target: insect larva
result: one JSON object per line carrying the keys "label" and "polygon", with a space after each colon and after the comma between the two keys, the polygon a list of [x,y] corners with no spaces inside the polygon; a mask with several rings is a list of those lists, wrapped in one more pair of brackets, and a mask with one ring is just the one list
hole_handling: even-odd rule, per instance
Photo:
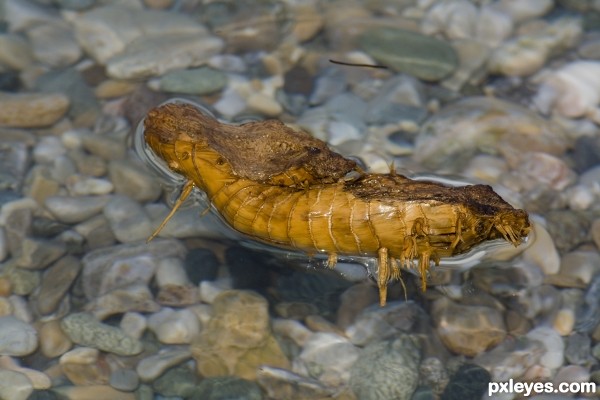
{"label": "insect larva", "polygon": [[295,131],[278,121],[252,122],[237,126],[221,123],[188,103],[170,103],[151,110],[144,121],[144,139],[154,153],[168,164],[168,168],[187,179],[183,192],[171,213],[151,237],[156,235],[194,187],[205,192],[211,204],[231,227],[253,239],[284,248],[300,250],[309,254],[323,253],[328,255],[328,265],[334,267],[338,256],[359,256],[376,257],[378,262],[377,279],[380,292],[380,305],[385,305],[388,281],[399,278],[401,268],[412,268],[415,262],[421,274],[423,291],[426,287],[426,273],[432,262],[437,264],[441,258],[463,253],[483,241],[502,238],[517,246],[531,229],[527,212],[512,207],[486,185],[452,187],[433,182],[411,180],[392,171],[387,174],[364,173],[355,162],[329,150],[325,143],[302,131]]}

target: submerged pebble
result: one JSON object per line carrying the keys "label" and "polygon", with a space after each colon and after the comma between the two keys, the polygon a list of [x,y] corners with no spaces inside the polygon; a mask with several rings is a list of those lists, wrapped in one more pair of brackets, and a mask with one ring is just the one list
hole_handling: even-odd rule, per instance
{"label": "submerged pebble", "polygon": [[[599,104],[597,6],[588,1],[400,1],[214,2],[155,0],[109,2],[87,0],[3,1],[5,32],[0,33],[0,336],[0,398],[15,399],[248,399],[364,399],[481,398],[488,382],[584,382],[597,380],[596,364],[600,353],[598,250],[600,244],[599,189]],[[130,134],[150,108],[169,98],[171,92],[203,104],[225,121],[273,118],[304,129],[362,162],[366,171],[390,172],[390,165],[410,176],[455,174],[469,183],[489,183],[506,201],[529,211],[533,229],[525,246],[488,246],[473,250],[483,256],[476,265],[445,264],[431,270],[426,292],[418,290],[412,273],[402,273],[403,284],[389,284],[390,303],[379,308],[376,287],[367,275],[376,269],[344,261],[331,271],[321,271],[320,262],[263,248],[250,251],[210,213],[201,216],[202,207],[184,204],[154,241],[145,241],[171,209],[178,188],[160,180],[132,150]]]}

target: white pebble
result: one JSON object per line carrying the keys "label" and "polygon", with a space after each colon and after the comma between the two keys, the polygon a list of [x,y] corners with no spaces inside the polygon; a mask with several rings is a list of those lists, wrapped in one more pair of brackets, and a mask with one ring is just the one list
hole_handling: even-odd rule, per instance
{"label": "white pebble", "polygon": [[162,259],[158,262],[158,266],[155,277],[156,281],[158,287],[163,287],[169,285],[185,286],[191,283],[188,278],[183,263],[179,258],[172,257]]}
{"label": "white pebble", "polygon": [[111,193],[114,188],[113,184],[107,179],[87,177],[79,175],[72,175],[66,180],[66,185],[71,195],[77,196],[94,195],[103,195]]}
{"label": "white pebble", "polygon": [[123,316],[120,322],[120,328],[129,336],[133,337],[137,339],[141,338],[147,326],[147,322],[145,317],[141,314],[136,312],[126,312]]}
{"label": "white pebble", "polygon": [[551,328],[542,326],[534,329],[527,333],[526,337],[540,341],[544,346],[546,350],[545,354],[540,357],[539,363],[543,366],[550,369],[555,369],[563,365],[564,351],[564,343],[558,332]]}
{"label": "white pebble", "polygon": [[567,193],[568,204],[570,209],[578,211],[586,210],[590,207],[597,202],[596,196],[589,189],[582,185],[577,185],[570,188]]}
{"label": "white pebble", "polygon": [[224,278],[217,281],[210,281],[204,280],[200,282],[199,291],[199,296],[202,301],[206,303],[211,304],[218,295],[225,290],[231,289],[231,283],[230,279]]}
{"label": "white pebble", "polygon": [[31,382],[25,374],[18,372],[4,369],[0,369],[0,398],[4,399],[19,400],[26,400],[33,391],[33,386]]}
{"label": "white pebble", "polygon": [[524,251],[523,256],[524,260],[529,261],[537,265],[543,270],[545,274],[550,275],[558,273],[560,266],[560,258],[552,238],[546,229],[540,222],[533,219],[532,222],[532,231],[530,240],[534,242]]}
{"label": "white pebble", "polygon": [[150,316],[148,320],[148,327],[154,332],[161,343],[170,344],[189,344],[197,336],[200,331],[200,323],[197,317],[192,311],[185,309],[178,311],[168,308],[164,308],[163,310]]}
{"label": "white pebble", "polygon": [[4,317],[0,317],[0,354],[16,356],[24,356],[32,353],[37,348],[38,344],[37,331],[31,326],[13,316],[6,316]]}
{"label": "white pebble", "polygon": [[33,154],[34,159],[38,163],[45,164],[49,164],[53,162],[57,158],[65,154],[66,150],[61,141],[58,137],[52,136],[46,136],[41,139],[34,149]]}
{"label": "white pebble", "polygon": [[600,61],[581,61],[572,62],[555,71],[546,73],[540,78],[541,84],[536,95],[533,100],[535,105],[544,113],[556,112],[564,117],[577,118],[584,116],[590,117],[596,123],[600,122],[600,113],[597,108],[600,101]]}

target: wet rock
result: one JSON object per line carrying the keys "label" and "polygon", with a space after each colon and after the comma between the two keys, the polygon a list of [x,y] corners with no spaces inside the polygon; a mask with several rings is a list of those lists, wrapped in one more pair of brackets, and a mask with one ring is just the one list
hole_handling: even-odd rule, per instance
{"label": "wet rock", "polygon": [[268,394],[269,398],[284,399],[302,398],[311,399],[332,397],[338,390],[326,386],[317,380],[300,375],[284,369],[267,366],[262,366],[257,373],[257,378],[258,382]]}
{"label": "wet rock", "polygon": [[549,212],[545,215],[548,231],[554,242],[558,251],[562,253],[569,251],[588,241],[588,234],[591,224],[589,217],[583,212],[575,212],[568,210],[554,210]]}
{"label": "wet rock", "polygon": [[227,77],[223,72],[207,67],[175,71],[171,71],[160,77],[156,84],[158,90],[165,92],[199,95],[207,95],[221,90],[227,85]]}
{"label": "wet rock", "polygon": [[100,213],[106,205],[111,200],[111,196],[84,196],[78,197],[56,196],[50,196],[45,201],[45,206],[58,221],[69,224],[81,222]]}
{"label": "wet rock", "polygon": [[[415,156],[416,160],[433,169],[442,169],[459,170],[478,152],[493,153],[499,152],[511,163],[517,154],[524,157],[527,152],[536,151],[551,154],[563,154],[567,147],[567,141],[563,132],[560,128],[523,107],[498,99],[478,97],[469,97],[445,107],[427,121],[420,131],[416,141]],[[525,141],[528,145],[522,146]]]}
{"label": "wet rock", "polygon": [[38,61],[56,68],[66,67],[76,62],[81,57],[82,52],[74,37],[72,30],[66,23],[51,23],[49,24],[42,24],[32,28],[27,31],[27,35],[31,43],[33,55]]}
{"label": "wet rock", "polygon": [[540,223],[534,220],[532,227],[532,237],[534,241],[523,253],[524,260],[534,263],[547,275],[555,274],[558,273],[560,266],[560,258],[555,241],[555,236],[551,235],[547,229]]}
{"label": "wet rock", "polygon": [[104,247],[108,247],[114,244],[116,240],[108,222],[108,221],[104,215],[97,215],[75,226],[74,230],[84,238],[88,249],[94,249]]}
{"label": "wet rock", "polygon": [[32,384],[25,374],[10,370],[2,369],[0,372],[0,397],[2,398],[14,400],[27,400],[33,391],[33,386]]}
{"label": "wet rock", "polygon": [[382,340],[387,337],[410,332],[418,325],[422,315],[425,315],[424,311],[417,305],[412,302],[392,302],[387,304],[384,308],[374,305],[366,309],[359,315],[351,326],[346,329],[346,334],[352,343],[359,346],[363,346],[369,343]]}
{"label": "wet rock", "polygon": [[104,195],[111,193],[113,191],[114,187],[113,183],[106,179],[92,178],[79,175],[71,175],[65,182],[68,190],[71,195],[75,196]]}
{"label": "wet rock", "polygon": [[535,29],[504,42],[492,55],[488,67],[490,72],[513,76],[525,76],[533,73],[540,69],[551,55],[561,52],[577,43],[582,32],[581,21],[575,18],[564,17],[547,24],[539,24],[539,29]]}
{"label": "wet rock", "polygon": [[481,354],[472,361],[490,372],[493,381],[499,381],[503,382],[507,381],[511,378],[517,378],[522,377],[527,369],[538,363],[545,350],[544,346],[540,341],[524,336],[521,340],[515,341],[506,341],[490,351]]}
{"label": "wet rock", "polygon": [[[167,71],[205,64],[211,56],[218,53],[222,50],[223,44],[222,39],[203,33],[188,33],[172,34],[164,36],[155,35],[146,37],[140,37],[128,44],[124,51],[113,57],[107,62],[107,72],[111,77],[121,79],[129,79],[144,78],[161,75]],[[159,51],[161,56],[157,57]]]}
{"label": "wet rock", "polygon": [[128,312],[156,312],[160,310],[160,306],[156,303],[150,290],[145,283],[138,282],[116,288],[107,293],[96,298],[86,304],[85,310],[93,314],[95,318],[102,320],[112,315]]}
{"label": "wet rock", "polygon": [[559,69],[545,74],[540,79],[540,85],[534,100],[535,104],[542,112],[547,114],[554,112],[569,118],[588,117],[596,122],[600,121],[600,114],[597,109],[600,102],[600,82],[597,78],[597,74],[600,69],[600,62],[580,60],[567,64]]}
{"label": "wet rock", "polygon": [[114,160],[109,162],[108,168],[108,172],[110,180],[115,186],[115,192],[129,197],[138,202],[151,202],[156,200],[162,192],[162,188],[155,176],[149,173],[141,163],[129,160]]}
{"label": "wet rock", "polygon": [[9,265],[6,265],[1,274],[9,280],[11,289],[13,294],[22,295],[29,295],[40,285],[41,279],[41,272],[34,270],[29,270],[16,267],[14,263],[10,263]]}
{"label": "wet rock", "polygon": [[171,397],[190,398],[193,394],[198,381],[198,377],[193,370],[186,366],[181,366],[170,369],[153,382],[152,386],[155,392],[166,397]]}
{"label": "wet rock", "polygon": [[48,164],[55,160],[57,158],[65,154],[66,150],[61,141],[58,137],[52,136],[47,137],[43,137],[37,144],[33,150],[33,158],[37,163]]}
{"label": "wet rock", "polygon": [[137,389],[139,385],[139,378],[137,374],[134,370],[123,368],[111,372],[109,380],[109,385],[118,390],[128,392],[133,391]]}
{"label": "wet rock", "polygon": [[411,337],[407,335],[400,335],[395,338],[371,343],[360,353],[359,358],[350,371],[351,375],[349,384],[356,396],[362,400],[378,400],[391,399],[408,400],[416,389],[418,382],[418,368],[420,361],[420,351],[417,342]]}
{"label": "wet rock", "polygon": [[195,389],[193,394],[190,400],[222,400],[232,398],[243,400],[262,400],[263,396],[259,386],[255,383],[247,380],[236,377],[215,377],[203,379]]}
{"label": "wet rock", "polygon": [[60,399],[72,400],[93,399],[129,400],[136,400],[136,396],[134,393],[119,391],[107,385],[93,385],[89,386],[62,386],[53,389],[53,392],[57,393]]}
{"label": "wet rock", "polygon": [[431,389],[432,393],[438,396],[441,395],[448,384],[450,379],[446,368],[438,357],[428,357],[423,360],[419,368],[420,382],[426,385]]}
{"label": "wet rock", "polygon": [[52,385],[49,376],[42,372],[30,368],[22,367],[16,360],[9,356],[4,355],[0,357],[0,368],[17,372],[24,374],[31,382],[34,389],[38,390],[49,389]]}
{"label": "wet rock", "polygon": [[62,371],[71,382],[77,386],[92,385],[101,385],[108,383],[109,373],[108,366],[99,359],[100,352],[95,348],[83,347],[78,347],[62,355],[59,361]]}
{"label": "wet rock", "polygon": [[39,336],[40,350],[45,357],[52,358],[60,356],[69,350],[72,346],[72,342],[60,327],[60,322],[57,320],[53,320],[44,323],[39,330]]}
{"label": "wet rock", "polygon": [[0,35],[0,61],[2,65],[18,71],[26,68],[34,62],[31,52],[31,47],[27,40],[18,34],[4,33]]}
{"label": "wet rock", "polygon": [[117,240],[123,243],[135,242],[148,238],[152,232],[152,225],[149,217],[141,205],[130,198],[122,195],[117,195],[106,205],[103,211]]}
{"label": "wet rock", "polygon": [[86,313],[75,313],[64,318],[61,323],[62,328],[72,341],[83,346],[93,347],[94,348],[119,355],[132,355],[139,354],[143,349],[142,344],[137,340],[126,335],[121,329],[105,324],[101,323],[90,314]]}
{"label": "wet rock", "polygon": [[483,368],[475,364],[466,363],[462,365],[451,378],[447,386],[441,396],[441,400],[453,400],[476,399],[482,398],[482,396],[486,393],[491,377],[489,372]]}
{"label": "wet rock", "polygon": [[53,69],[41,76],[36,81],[36,86],[42,91],[52,93],[54,92],[66,94],[70,100],[70,105],[68,109],[68,115],[77,126],[89,126],[100,116],[100,106],[93,94],[92,90],[76,68],[71,67],[64,69]]}
{"label": "wet rock", "polygon": [[79,273],[82,267],[81,262],[77,258],[70,256],[65,256],[57,261],[51,266],[46,271],[36,299],[37,309],[41,314],[46,315],[51,313],[56,309],[75,280]]}
{"label": "wet rock", "polygon": [[249,379],[255,379],[258,366],[264,364],[286,368],[289,366],[289,362],[283,353],[272,333],[269,323],[268,307],[265,299],[250,291],[229,290],[223,292],[216,297],[213,303],[214,315],[191,346],[191,350],[197,364],[198,372],[207,377],[228,374],[232,374]]}
{"label": "wet rock", "polygon": [[120,160],[126,157],[127,146],[124,141],[114,137],[107,135],[92,133],[82,133],[81,136],[82,144],[83,148],[93,155],[97,156],[105,160]]}
{"label": "wet rock", "polygon": [[149,317],[148,322],[148,327],[154,332],[161,343],[170,344],[184,344],[191,343],[193,339],[197,336],[201,329],[201,325],[196,315],[191,311],[187,309],[176,311],[169,308],[165,308]]}
{"label": "wet rock", "polygon": [[452,352],[472,357],[502,342],[507,334],[502,313],[493,308],[482,306],[468,306],[457,304],[444,297],[433,302],[432,317],[437,326],[437,331],[442,341]]}
{"label": "wet rock", "polygon": [[26,238],[22,242],[19,250],[15,256],[15,265],[21,268],[33,270],[38,270],[46,268],[50,264],[54,262],[64,254],[66,250],[65,246],[59,242],[38,239]]}
{"label": "wet rock", "polygon": [[359,357],[359,349],[352,344],[345,338],[336,334],[330,333],[314,333],[304,345],[302,351],[294,361],[294,366],[293,371],[302,375],[306,375],[317,379],[328,386],[339,387],[347,384],[350,378],[350,369]]}
{"label": "wet rock", "polygon": [[135,282],[141,282],[148,283],[157,268],[157,260],[161,258],[184,256],[186,250],[178,240],[156,239],[149,243],[126,244],[95,250],[87,253],[82,260],[84,266],[82,278],[82,283],[86,297],[90,300],[120,286]]}
{"label": "wet rock", "polygon": [[52,93],[46,94],[42,93],[18,94],[0,93],[0,126],[5,126],[25,128],[35,128],[48,126],[53,124],[65,115],[70,104],[69,100],[64,94]]}
{"label": "wet rock", "polygon": [[[360,37],[360,45],[365,51],[379,62],[398,72],[403,72],[428,81],[437,81],[447,76],[453,72],[458,64],[457,55],[451,46],[444,41],[406,30],[390,28],[375,28],[367,31]],[[404,45],[398,46],[398,42]]]}
{"label": "wet rock", "polygon": [[563,340],[557,332],[551,328],[541,326],[543,327],[538,327],[529,332],[526,336],[531,339],[540,341],[544,347],[544,351],[539,360],[540,365],[550,369],[555,369],[559,367],[563,364],[565,346]]}
{"label": "wet rock", "polygon": [[16,190],[20,190],[26,172],[28,168],[29,160],[29,153],[26,142],[18,141],[5,140],[0,146],[0,176],[0,190],[5,190],[9,189]]}
{"label": "wet rock", "polygon": [[565,354],[565,358],[570,364],[577,365],[585,365],[590,362],[591,346],[591,338],[586,334],[578,333],[574,333],[566,338]]}
{"label": "wet rock", "polygon": [[126,312],[121,319],[119,327],[128,335],[135,338],[140,339],[147,326],[147,321],[144,315],[134,312]]}
{"label": "wet rock", "polygon": [[30,325],[12,316],[4,316],[0,318],[0,354],[15,356],[24,356],[29,354],[36,350],[38,346],[38,335],[36,330]]}
{"label": "wet rock", "polygon": [[192,355],[187,348],[169,347],[163,349],[158,353],[145,358],[138,363],[136,370],[141,380],[145,382],[149,382],[155,380],[169,368],[179,364],[189,359]]}

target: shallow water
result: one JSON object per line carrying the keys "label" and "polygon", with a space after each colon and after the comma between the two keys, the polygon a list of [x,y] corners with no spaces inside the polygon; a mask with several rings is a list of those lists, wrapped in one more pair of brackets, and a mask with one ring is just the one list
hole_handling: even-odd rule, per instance
{"label": "shallow water", "polygon": [[[598,107],[600,100],[600,7],[588,1],[251,1],[144,0],[98,1],[0,0],[0,139],[0,397],[14,399],[82,398],[141,399],[387,399],[448,398],[478,399],[487,396],[489,382],[583,383],[599,381],[598,273],[600,268],[600,141]],[[527,243],[516,249],[493,242],[430,270],[427,292],[421,292],[418,275],[402,273],[404,288],[397,281],[389,286],[388,306],[377,306],[376,265],[370,258],[341,259],[336,272],[324,269],[325,259],[260,246],[221,226],[216,213],[201,214],[206,205],[200,193],[176,214],[155,241],[145,242],[173,204],[184,182],[145,152],[135,128],[150,108],[175,97],[209,108],[221,119],[231,123],[276,118],[312,133],[345,155],[358,157],[371,171],[387,173],[392,162],[400,174],[452,184],[486,183],[513,205],[529,211],[535,228]],[[570,393],[551,398],[591,398],[583,393]],[[514,393],[497,393],[494,398],[522,398]],[[548,394],[532,393],[531,398],[545,399]],[[350,66],[329,61],[380,66]]]}

